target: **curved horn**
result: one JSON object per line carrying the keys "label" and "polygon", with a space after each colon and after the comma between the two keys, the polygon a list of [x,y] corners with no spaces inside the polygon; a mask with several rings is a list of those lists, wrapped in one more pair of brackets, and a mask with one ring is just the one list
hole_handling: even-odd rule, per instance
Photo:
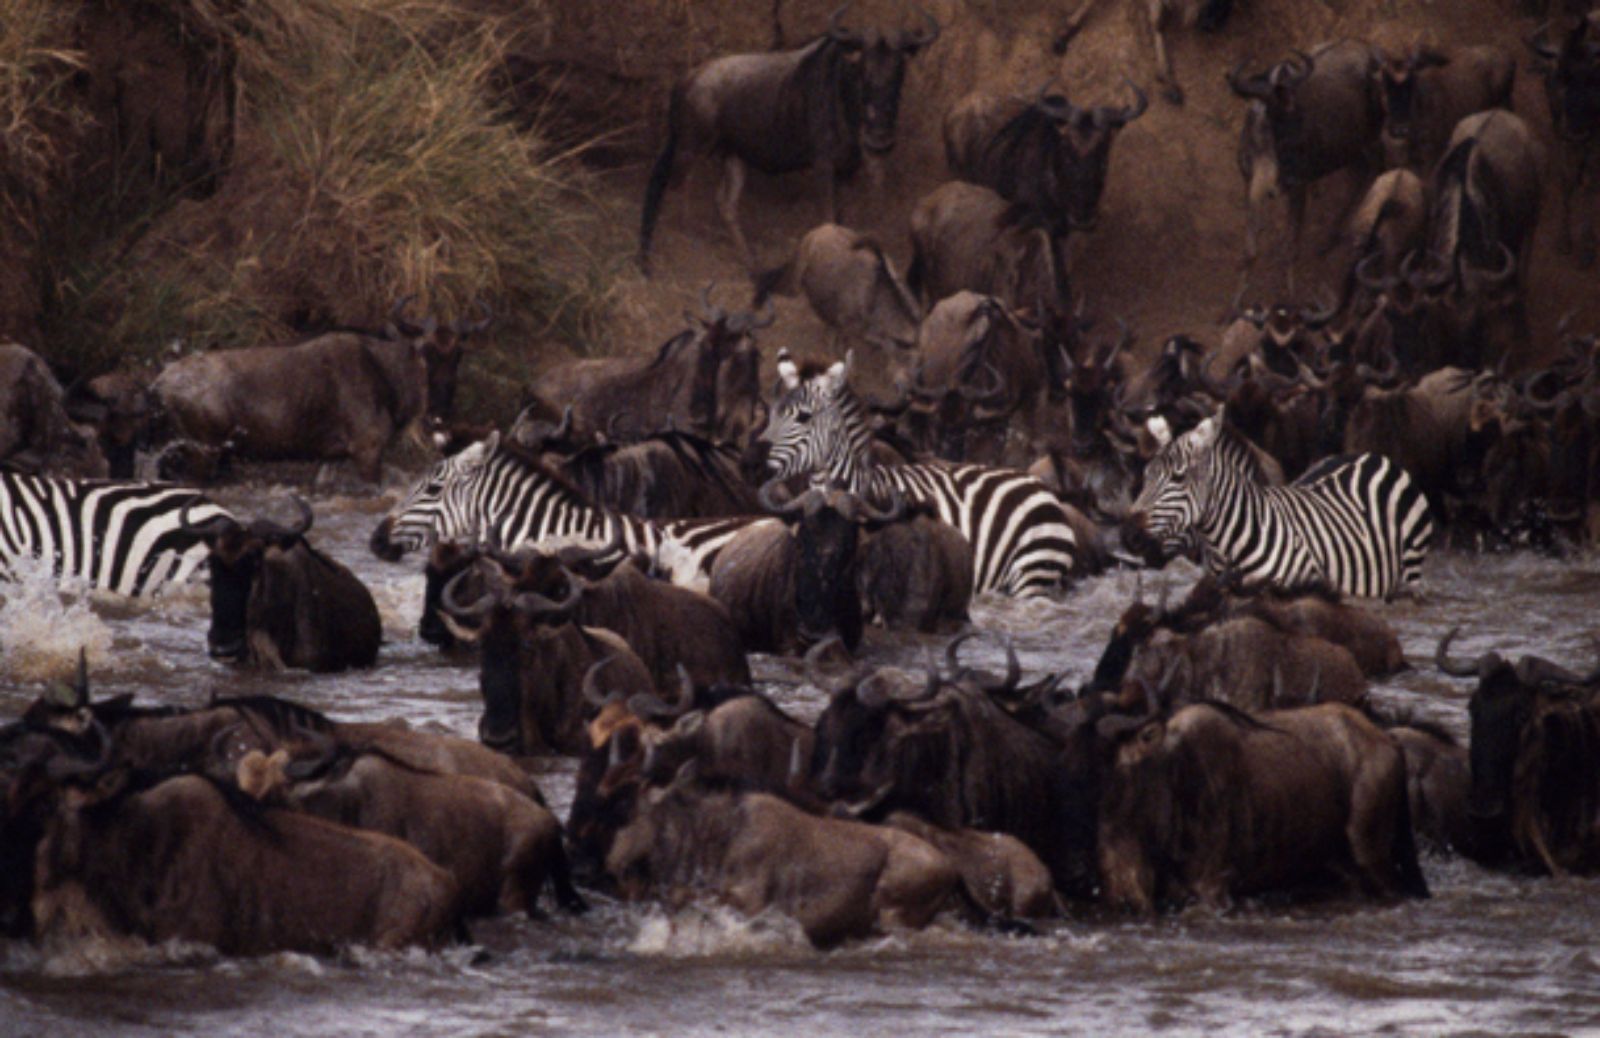
{"label": "curved horn", "polygon": [[784,481],[784,477],[776,476],[762,484],[757,493],[758,502],[770,513],[778,516],[800,515],[805,507],[807,495],[803,493],[783,503],[776,498],[777,491]]}
{"label": "curved horn", "polygon": [[1476,677],[1487,657],[1480,657],[1478,661],[1470,664],[1451,658],[1448,654],[1449,645],[1460,631],[1460,626],[1456,625],[1444,635],[1436,646],[1434,660],[1439,670],[1451,676],[1460,677]]}
{"label": "curved horn", "polygon": [[862,39],[860,33],[845,28],[842,23],[843,16],[854,0],[846,0],[846,2],[832,12],[827,23],[826,33],[828,37],[846,46],[859,45]]}
{"label": "curved horn", "polygon": [[189,535],[204,538],[215,536],[228,529],[238,527],[237,521],[225,514],[212,517],[197,525],[188,517],[196,502],[190,501],[184,505],[179,514],[180,529]]}
{"label": "curved horn", "polygon": [[604,707],[617,698],[620,694],[609,697],[601,694],[598,681],[598,674],[610,663],[619,657],[615,653],[604,657],[590,665],[585,672],[581,685],[581,692],[584,699],[597,707]]}
{"label": "curved horn", "polygon": [[1305,81],[1313,73],[1315,66],[1315,60],[1303,50],[1294,49],[1290,52],[1301,61],[1303,67],[1297,69],[1294,64],[1287,59],[1279,64],[1286,69],[1282,81],[1283,86],[1294,87]]}
{"label": "curved horn", "polygon": [[820,659],[824,653],[836,647],[843,648],[843,638],[837,634],[832,634],[810,647],[803,656],[803,669],[807,681],[816,687],[831,694],[849,687],[848,683],[843,685],[828,681],[818,668]]}
{"label": "curved horn", "polygon": [[416,299],[416,294],[412,293],[399,298],[393,303],[389,317],[389,321],[392,327],[401,333],[410,336],[416,336],[423,332],[422,328],[410,322],[405,316],[405,311],[411,302]]}
{"label": "curved horn", "polygon": [[1247,98],[1256,99],[1266,99],[1270,93],[1264,84],[1253,82],[1257,77],[1246,77],[1242,75],[1245,63],[1241,61],[1235,68],[1226,74],[1226,80],[1229,86],[1236,95]]}
{"label": "curved horn", "polygon": [[563,600],[557,602],[537,592],[523,591],[516,594],[513,600],[514,607],[519,611],[529,616],[538,617],[546,616],[564,618],[576,607],[583,595],[583,588],[577,580],[569,580],[569,592]]}
{"label": "curved horn", "polygon": [[971,403],[986,405],[997,405],[1004,402],[1008,388],[1005,376],[997,366],[987,360],[982,360],[978,366],[989,371],[990,378],[987,385],[970,386],[962,382],[957,388],[960,395]]}
{"label": "curved horn", "polygon": [[1148,108],[1149,101],[1146,93],[1128,77],[1124,76],[1124,81],[1133,92],[1135,99],[1132,105],[1113,110],[1110,114],[1111,121],[1121,127],[1141,116]]}
{"label": "curved horn", "polygon": [[1516,270],[1516,257],[1510,248],[1503,242],[1496,242],[1497,248],[1502,258],[1500,267],[1496,269],[1488,268],[1479,268],[1481,276],[1492,286],[1498,286],[1506,283],[1512,279]]}
{"label": "curved horn", "polygon": [[898,522],[904,518],[908,510],[908,504],[904,493],[898,488],[891,488],[888,509],[878,510],[865,495],[857,496],[857,501],[861,516],[865,521],[884,523]]}
{"label": "curved horn", "polygon": [[971,628],[960,633],[947,644],[944,654],[949,677],[954,678],[961,670],[958,655],[959,646],[964,642],[976,636],[980,633],[976,628]]}
{"label": "curved horn", "polygon": [[461,583],[471,571],[471,566],[454,575],[445,585],[440,592],[440,605],[448,613],[457,617],[475,617],[484,615],[501,600],[500,588],[493,586],[471,604],[462,604],[457,597]]}
{"label": "curved horn", "polygon": [[[1382,261],[1383,257],[1381,253],[1373,252],[1358,262],[1354,269],[1355,280],[1364,288],[1373,293],[1381,293],[1391,291],[1399,281],[1399,277],[1395,275],[1374,276],[1373,263]],[[1404,269],[1404,261],[1401,268]]]}
{"label": "curved horn", "polygon": [[986,687],[985,691],[991,694],[1005,695],[1014,691],[1020,682],[1021,674],[1020,662],[1015,651],[1012,639],[1008,637],[1004,641],[1007,663],[1006,674],[1001,684],[994,687]]}
{"label": "curved horn", "polygon": [[681,661],[676,664],[676,670],[679,683],[679,693],[677,698],[676,705],[680,712],[686,713],[694,708],[696,696],[695,682],[686,667]]}

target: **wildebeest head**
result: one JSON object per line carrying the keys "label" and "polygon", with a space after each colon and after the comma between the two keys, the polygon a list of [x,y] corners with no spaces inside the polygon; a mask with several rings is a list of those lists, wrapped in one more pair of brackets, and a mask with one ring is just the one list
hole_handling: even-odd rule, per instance
{"label": "wildebeest head", "polygon": [[1557,45],[1549,41],[1552,23],[1547,22],[1529,34],[1525,41],[1539,60],[1546,83],[1546,94],[1556,135],[1569,143],[1583,144],[1593,140],[1600,127],[1600,12],[1590,12],[1588,16],[1572,25]]}
{"label": "wildebeest head", "polygon": [[1388,55],[1380,50],[1378,75],[1380,88],[1378,92],[1385,118],[1384,133],[1399,140],[1408,140],[1411,135],[1416,106],[1416,97],[1419,73],[1431,68],[1442,67],[1449,63],[1449,58],[1435,49],[1422,46],[1410,47],[1402,54]]}
{"label": "wildebeest head", "polygon": [[1264,108],[1265,125],[1270,134],[1279,178],[1293,177],[1299,143],[1305,136],[1304,115],[1298,97],[1299,88],[1313,73],[1315,66],[1314,58],[1301,51],[1295,51],[1292,57],[1279,62],[1263,72],[1247,77],[1242,75],[1242,66],[1227,74],[1228,83],[1237,96],[1261,102]]}
{"label": "wildebeest head", "polygon": [[918,51],[934,42],[941,28],[929,11],[919,10],[925,24],[920,29],[883,32],[874,29],[853,30],[844,26],[843,19],[850,2],[832,12],[826,34],[844,49],[847,63],[855,70],[841,85],[845,88],[847,108],[853,100],[859,107],[861,145],[869,152],[883,153],[893,149],[901,90],[907,63]]}
{"label": "wildebeest head", "polygon": [[[433,546],[425,571],[424,605],[418,633],[423,640],[442,649],[448,649],[456,645],[458,640],[442,618],[441,601],[442,589],[477,560],[478,552],[472,547],[453,540],[440,540]],[[463,587],[460,594],[479,594],[482,589]]]}
{"label": "wildebeest head", "polygon": [[1063,216],[1068,226],[1081,230],[1093,229],[1098,219],[1098,205],[1104,190],[1111,149],[1116,137],[1126,125],[1140,117],[1148,109],[1148,96],[1131,81],[1126,84],[1135,96],[1132,104],[1124,106],[1106,105],[1091,107],[1078,107],[1059,94],[1041,98],[1038,105],[1055,125],[1059,138],[1050,173],[1058,184],[1058,200],[1063,206]]}
{"label": "wildebeest head", "polygon": [[410,341],[418,351],[424,363],[426,386],[426,414],[441,419],[449,418],[452,409],[460,362],[463,356],[465,339],[488,330],[494,315],[488,305],[480,300],[476,305],[482,314],[475,320],[459,319],[443,326],[432,316],[425,317],[419,325],[406,318],[405,309],[413,296],[407,296],[394,303],[385,331],[390,339]]}
{"label": "wildebeest head", "polygon": [[813,644],[836,632],[852,650],[859,642],[862,628],[861,602],[857,592],[856,563],[861,530],[897,521],[905,515],[905,501],[897,494],[889,509],[879,510],[858,495],[835,489],[811,488],[794,500],[783,502],[777,499],[778,481],[764,484],[759,495],[763,506],[793,526],[799,560],[795,572],[795,605],[801,639]]}
{"label": "wildebeest head", "polygon": [[[861,680],[834,690],[817,724],[809,775],[816,790],[830,800],[853,802],[861,812],[887,808],[890,797],[924,786],[919,798],[939,794],[932,788],[948,763],[949,748],[942,727],[928,716],[941,706],[938,676],[930,672],[922,683],[898,671],[880,670]],[[901,774],[902,757],[916,774]]]}
{"label": "wildebeest head", "polygon": [[[187,506],[182,515],[185,529],[203,539],[209,548],[211,623],[207,637],[209,654],[216,659],[241,660],[247,652],[247,616],[257,577],[268,553],[287,552],[300,545],[313,520],[312,510],[302,499],[294,496],[293,501],[299,514],[298,522],[287,527],[265,519],[257,519],[246,526],[227,516],[218,516],[199,524],[189,524]],[[292,603],[270,603],[273,609],[292,608]]]}

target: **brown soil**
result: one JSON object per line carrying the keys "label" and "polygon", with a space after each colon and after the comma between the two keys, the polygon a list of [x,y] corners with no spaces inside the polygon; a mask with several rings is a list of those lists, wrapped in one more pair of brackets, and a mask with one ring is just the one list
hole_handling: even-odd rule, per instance
{"label": "brown soil", "polygon": [[[1170,50],[1188,102],[1178,108],[1154,96],[1152,53],[1141,2],[1103,0],[1061,58],[1048,45],[1067,5],[1019,0],[931,0],[929,7],[945,27],[941,38],[914,62],[906,81],[897,145],[888,162],[885,190],[876,196],[864,176],[844,190],[842,222],[878,234],[903,266],[909,259],[906,218],[916,199],[947,178],[938,120],[955,100],[971,90],[1033,92],[1053,76],[1077,103],[1120,102],[1128,96],[1124,75],[1151,90],[1151,109],[1123,133],[1114,150],[1099,228],[1073,245],[1074,283],[1092,311],[1133,323],[1144,350],[1180,329],[1207,340],[1241,285],[1245,196],[1234,153],[1245,105],[1228,90],[1223,73],[1241,62],[1257,69],[1297,48],[1345,37],[1398,42],[1425,33],[1444,45],[1495,42],[1517,49],[1519,66],[1527,64],[1520,38],[1533,24],[1499,0],[1241,0],[1233,20],[1216,36],[1174,30]],[[619,0],[603,5],[563,5],[544,37],[560,62],[532,60],[529,66],[562,72],[545,83],[559,109],[607,132],[604,194],[617,219],[635,226],[646,172],[661,135],[667,91],[676,75],[715,54],[766,49],[772,40],[767,3]],[[667,193],[654,253],[655,277],[626,273],[615,351],[645,350],[675,331],[707,281],[726,286],[718,300],[741,296],[749,283],[713,205],[717,168],[705,162]],[[1600,326],[1600,297],[1594,272],[1579,272],[1553,250],[1557,193],[1552,179],[1534,253],[1530,304],[1536,353],[1549,350],[1559,317],[1576,309],[1575,329]],[[766,177],[751,173],[742,208],[745,229],[764,264],[780,262],[800,235],[823,218],[821,193],[813,176]],[[1314,188],[1298,281],[1303,303],[1329,294],[1347,260],[1340,250],[1319,258],[1313,253],[1350,189],[1343,175]],[[801,301],[780,301],[780,322],[762,337],[769,356],[778,348],[827,349],[827,332]],[[781,8],[790,45],[821,31],[833,0],[792,0]],[[1278,301],[1283,293],[1286,246],[1258,261],[1246,301]],[[1523,73],[1516,86],[1515,108],[1551,141],[1541,81]],[[861,1],[850,9],[851,21],[887,24],[910,16],[900,4]],[[1283,241],[1281,212],[1266,241]]]}

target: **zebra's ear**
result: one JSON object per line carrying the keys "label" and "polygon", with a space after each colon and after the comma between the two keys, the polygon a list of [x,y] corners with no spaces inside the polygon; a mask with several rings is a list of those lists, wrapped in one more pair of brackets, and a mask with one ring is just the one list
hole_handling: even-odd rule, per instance
{"label": "zebra's ear", "polygon": [[844,360],[836,362],[828,368],[825,374],[830,384],[831,392],[836,393],[847,385],[849,375],[853,367],[853,349],[848,351]]}
{"label": "zebra's ear", "polygon": [[1197,425],[1193,432],[1195,446],[1201,449],[1210,448],[1217,440],[1225,417],[1223,409],[1219,408],[1218,412]]}
{"label": "zebra's ear", "polygon": [[777,362],[777,369],[785,389],[791,391],[798,389],[801,381],[798,368],[787,349],[781,349],[778,355]]}
{"label": "zebra's ear", "polygon": [[1157,414],[1152,416],[1147,420],[1146,429],[1158,448],[1164,447],[1171,442],[1172,437],[1170,425],[1163,416]]}

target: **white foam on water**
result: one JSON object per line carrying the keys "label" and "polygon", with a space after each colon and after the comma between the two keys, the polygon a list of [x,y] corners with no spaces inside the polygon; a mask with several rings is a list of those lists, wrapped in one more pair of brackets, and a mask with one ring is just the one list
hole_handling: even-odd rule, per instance
{"label": "white foam on water", "polygon": [[810,944],[798,922],[793,918],[771,910],[752,916],[746,916],[726,906],[695,904],[672,911],[654,910],[640,918],[638,931],[627,943],[627,950],[637,955],[689,958],[790,953],[797,949],[810,949]]}
{"label": "white foam on water", "polygon": [[91,671],[104,664],[112,649],[112,631],[91,609],[88,595],[61,584],[42,560],[20,560],[14,567],[15,582],[0,585],[0,675],[13,681],[29,683],[71,679],[75,672],[80,648],[86,651]]}
{"label": "white foam on water", "polygon": [[98,936],[47,942],[42,951],[44,956],[39,968],[44,975],[58,978],[102,976],[128,972],[139,969],[204,966],[219,963],[220,955],[211,945],[177,940],[151,944],[133,937],[117,936]]}

